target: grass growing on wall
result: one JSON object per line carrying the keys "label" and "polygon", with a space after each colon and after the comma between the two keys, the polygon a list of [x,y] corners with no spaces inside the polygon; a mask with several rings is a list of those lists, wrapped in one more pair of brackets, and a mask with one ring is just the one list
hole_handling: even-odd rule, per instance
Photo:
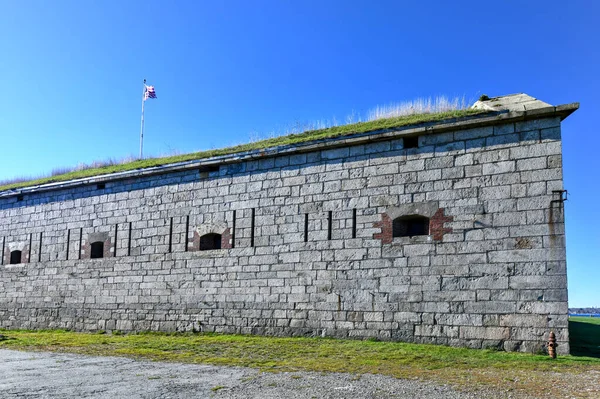
{"label": "grass growing on wall", "polygon": [[483,113],[485,111],[469,109],[460,109],[444,112],[406,115],[332,127],[323,129],[305,131],[301,133],[267,139],[231,147],[168,157],[144,159],[118,164],[111,162],[108,166],[94,167],[57,174],[52,176],[35,179],[18,179],[0,184],[0,191],[83,178],[166,165],[185,161],[196,160],[279,146],[302,143],[316,140],[402,127],[406,126],[459,118]]}
{"label": "grass growing on wall", "polygon": [[[18,331],[0,330],[5,339],[0,341],[0,348],[25,350],[60,351],[94,355],[124,356],[154,360],[219,365],[252,367],[274,372],[289,371],[342,372],[360,374],[371,373],[388,375],[399,378],[419,378],[460,385],[482,384],[535,393],[545,392],[548,387],[547,373],[580,373],[589,371],[600,372],[600,359],[566,356],[553,360],[545,356],[429,345],[401,343],[310,338],[280,338],[253,336],[204,334],[174,334],[156,333],[117,335],[67,332],[63,331]],[[559,390],[556,397],[565,397]]]}

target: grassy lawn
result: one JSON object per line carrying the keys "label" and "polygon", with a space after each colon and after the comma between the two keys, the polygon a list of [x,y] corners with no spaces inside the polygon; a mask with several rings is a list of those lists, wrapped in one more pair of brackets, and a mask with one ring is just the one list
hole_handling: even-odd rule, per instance
{"label": "grassy lawn", "polygon": [[301,371],[363,373],[385,374],[399,378],[421,378],[471,388],[480,384],[511,390],[535,393],[546,392],[549,388],[546,374],[554,372],[576,374],[593,370],[600,371],[600,359],[585,357],[563,356],[554,361],[545,356],[418,344],[309,338],[279,338],[252,336],[203,334],[162,334],[156,333],[117,335],[82,333],[62,331],[35,331],[0,330],[5,339],[0,342],[0,348],[21,350],[60,351],[96,355],[124,356],[154,360],[220,365],[254,367],[266,371]]}
{"label": "grassy lawn", "polygon": [[74,171],[49,177],[0,185],[0,191],[69,180],[152,167],[237,153],[248,151],[300,143],[323,139],[401,127],[411,125],[415,125],[457,119],[484,113],[486,112],[481,110],[466,109],[437,113],[432,113],[411,115],[338,126],[324,129],[306,131],[302,133],[283,136],[225,148],[167,157],[146,159],[120,164]]}
{"label": "grassy lawn", "polygon": [[578,356],[590,356],[600,358],[600,318],[584,317],[569,317],[569,326],[571,353]]}

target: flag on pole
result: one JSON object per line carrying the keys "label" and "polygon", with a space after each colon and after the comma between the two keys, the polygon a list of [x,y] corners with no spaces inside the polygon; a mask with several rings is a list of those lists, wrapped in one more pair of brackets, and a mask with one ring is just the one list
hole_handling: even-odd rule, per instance
{"label": "flag on pole", "polygon": [[156,99],[157,97],[155,91],[154,86],[149,86],[145,85],[144,98],[144,100],[152,99]]}

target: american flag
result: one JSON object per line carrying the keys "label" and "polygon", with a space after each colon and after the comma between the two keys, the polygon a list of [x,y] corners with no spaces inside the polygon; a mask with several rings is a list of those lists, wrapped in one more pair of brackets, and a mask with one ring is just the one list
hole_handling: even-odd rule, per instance
{"label": "american flag", "polygon": [[145,100],[150,99],[148,98],[155,99],[157,98],[154,86],[145,86],[144,99]]}

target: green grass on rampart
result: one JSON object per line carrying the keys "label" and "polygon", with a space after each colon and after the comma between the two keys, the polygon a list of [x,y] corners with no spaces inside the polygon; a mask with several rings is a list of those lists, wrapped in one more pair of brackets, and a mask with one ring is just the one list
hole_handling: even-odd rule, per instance
{"label": "green grass on rampart", "polygon": [[144,159],[126,163],[74,171],[54,176],[0,185],[0,192],[8,190],[76,179],[147,168],[182,162],[238,153],[255,150],[301,143],[322,139],[396,128],[411,125],[417,125],[425,123],[431,123],[476,115],[485,112],[480,110],[466,109],[437,113],[411,115],[338,126],[324,129],[306,131],[302,133],[272,138],[226,148],[205,151],[188,154],[157,158]]}

